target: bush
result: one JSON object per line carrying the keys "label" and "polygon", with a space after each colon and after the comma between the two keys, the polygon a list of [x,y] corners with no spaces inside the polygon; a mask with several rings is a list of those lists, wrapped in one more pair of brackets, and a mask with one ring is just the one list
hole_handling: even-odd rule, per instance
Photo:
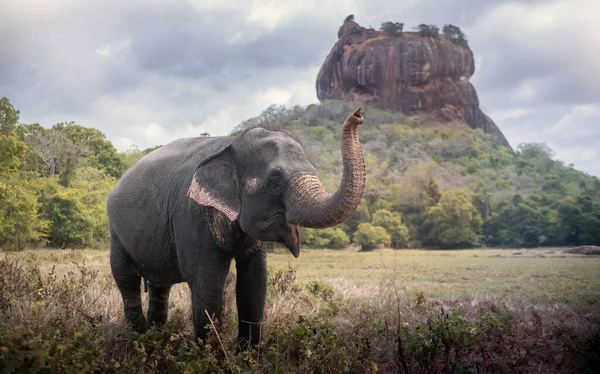
{"label": "bush", "polygon": [[439,33],[439,29],[438,27],[434,25],[421,24],[417,27],[417,31],[421,37],[438,37]]}
{"label": "bush", "polygon": [[442,31],[445,37],[447,38],[455,44],[461,46],[468,48],[468,43],[465,35],[458,26],[455,26],[451,24],[443,25]]}
{"label": "bush", "polygon": [[327,228],[323,229],[303,229],[302,243],[310,248],[318,248],[341,249],[345,248],[350,244],[350,240],[346,233],[341,228]]}
{"label": "bush", "polygon": [[408,233],[408,229],[402,222],[402,218],[400,213],[394,212],[393,213],[384,209],[380,209],[375,212],[372,217],[372,225],[383,227],[390,236],[391,240],[391,245],[396,248],[399,248],[407,244],[409,238]]}
{"label": "bush", "polygon": [[461,189],[447,191],[443,193],[438,203],[427,210],[425,218],[424,227],[428,234],[428,240],[430,244],[439,245],[445,248],[467,247],[474,246],[479,244],[479,235],[482,225],[482,221],[479,213],[472,203],[472,196],[470,191]]}
{"label": "bush", "polygon": [[384,228],[379,226],[374,226],[369,223],[362,223],[358,225],[358,228],[353,237],[353,242],[362,246],[362,250],[371,250],[375,248],[378,244],[382,244],[385,246],[389,246],[391,243],[391,238]]}
{"label": "bush", "polygon": [[383,32],[389,33],[394,36],[400,36],[403,30],[403,23],[386,22],[381,24],[380,31]]}

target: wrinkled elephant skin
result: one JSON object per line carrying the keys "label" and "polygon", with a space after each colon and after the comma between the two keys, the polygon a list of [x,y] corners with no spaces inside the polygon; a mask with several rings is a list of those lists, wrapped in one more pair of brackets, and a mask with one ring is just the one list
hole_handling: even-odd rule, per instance
{"label": "wrinkled elephant skin", "polygon": [[[126,320],[136,331],[145,332],[149,323],[164,324],[167,319],[169,291],[174,283],[187,282],[191,290],[193,319],[196,338],[207,339],[208,314],[218,322],[221,318],[223,291],[231,260],[235,258],[237,273],[236,295],[239,321],[238,348],[258,343],[267,287],[267,268],[264,241],[283,242],[295,257],[299,257],[300,241],[297,226],[320,228],[333,226],[345,220],[356,208],[364,192],[365,178],[364,161],[357,134],[357,128],[363,121],[359,108],[347,118],[342,127],[341,145],[344,170],[339,189],[330,195],[325,191],[298,141],[288,131],[254,128],[234,137],[203,137],[176,140],[150,153],[125,173],[111,192],[107,204],[111,241],[110,263],[113,275],[122,296]],[[142,313],[140,285],[142,276],[149,284],[148,322]]]}

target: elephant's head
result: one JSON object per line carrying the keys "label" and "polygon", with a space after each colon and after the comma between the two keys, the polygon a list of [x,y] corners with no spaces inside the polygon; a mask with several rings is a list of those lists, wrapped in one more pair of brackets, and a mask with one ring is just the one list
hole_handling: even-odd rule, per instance
{"label": "elephant's head", "polygon": [[258,240],[282,242],[287,246],[295,257],[299,256],[300,240],[296,225],[312,228],[325,228],[341,223],[353,213],[362,198],[365,185],[365,170],[363,156],[357,134],[357,126],[364,121],[359,108],[346,119],[341,130],[341,146],[344,169],[342,180],[337,191],[331,194],[327,193],[320,182],[314,167],[308,160],[300,143],[286,130],[273,131],[260,128],[253,128],[232,139],[230,145],[203,162],[196,170],[188,195],[200,204],[212,206],[218,209],[232,221],[237,221],[244,232]]}

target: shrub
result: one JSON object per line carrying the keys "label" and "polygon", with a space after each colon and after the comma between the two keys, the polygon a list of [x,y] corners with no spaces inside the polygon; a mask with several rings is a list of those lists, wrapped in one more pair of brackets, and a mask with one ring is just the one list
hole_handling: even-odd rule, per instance
{"label": "shrub", "polygon": [[360,223],[357,230],[354,235],[353,242],[362,246],[362,250],[371,250],[375,248],[378,244],[382,244],[385,246],[389,246],[391,243],[391,238],[384,228],[379,226],[374,226],[369,223]]}
{"label": "shrub", "polygon": [[439,34],[439,29],[438,27],[434,25],[420,24],[416,29],[420,36],[425,37],[437,37]]}
{"label": "shrub", "polygon": [[389,33],[394,36],[400,36],[403,30],[403,23],[386,22],[381,24],[380,31],[384,32]]}
{"label": "shrub", "polygon": [[451,24],[447,24],[443,26],[442,31],[445,37],[447,38],[455,44],[461,46],[468,48],[468,43],[465,35],[458,26],[456,26]]}
{"label": "shrub", "polygon": [[340,228],[326,228],[324,229],[305,229],[302,236],[302,243],[310,248],[319,248],[342,249],[348,246],[350,242],[348,235]]}
{"label": "shrub", "polygon": [[392,247],[398,248],[407,244],[409,238],[408,233],[408,229],[402,222],[402,218],[400,213],[387,211],[389,210],[381,209],[375,212],[372,217],[372,225],[383,227],[390,236]]}

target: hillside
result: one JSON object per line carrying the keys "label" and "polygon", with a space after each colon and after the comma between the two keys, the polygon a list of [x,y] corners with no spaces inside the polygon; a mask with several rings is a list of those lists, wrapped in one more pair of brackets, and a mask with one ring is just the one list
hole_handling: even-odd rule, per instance
{"label": "hillside", "polygon": [[[366,191],[358,210],[339,227],[320,230],[302,230],[304,246],[319,248],[328,247],[344,247],[353,242],[369,249],[381,244],[398,248],[408,247],[455,248],[481,246],[528,247],[566,245],[600,245],[600,180],[553,159],[552,151],[542,145],[523,144],[514,152],[499,144],[495,137],[461,123],[428,121],[426,116],[408,116],[368,107],[364,108],[365,122],[359,129],[359,137],[364,150],[367,173]],[[6,99],[2,99],[2,126],[0,136],[0,155],[3,161],[0,167],[0,249],[19,249],[46,246],[55,248],[108,247],[106,197],[120,176],[139,159],[157,147],[142,151],[134,147],[126,152],[118,152],[99,130],[72,123],[58,123],[49,128],[36,124],[18,124],[19,113]],[[304,145],[326,188],[332,192],[340,181],[342,166],[339,144],[340,125],[354,107],[343,101],[326,101],[321,104],[290,108],[271,106],[256,117],[243,121],[233,133],[255,126],[290,129]]]}
{"label": "hillside", "polygon": [[[391,238],[382,237],[380,242],[398,246],[464,247],[481,245],[515,247],[529,247],[561,245],[600,244],[600,180],[553,159],[553,152],[542,144],[523,144],[514,152],[500,144],[492,135],[456,122],[435,123],[418,116],[408,117],[400,114],[368,107],[364,110],[365,122],[358,132],[364,150],[367,170],[367,185],[363,201],[355,214],[340,227],[352,240],[361,222],[384,227]],[[310,159],[315,165],[324,184],[329,191],[335,190],[340,179],[342,167],[339,146],[339,127],[352,108],[350,104],[340,101],[327,101],[321,104],[290,108],[272,106],[259,115],[240,124],[238,130],[256,126],[271,128],[287,128],[297,135],[307,150]],[[306,230],[304,237],[308,245],[335,245],[342,242],[329,230]],[[368,225],[364,233],[377,236]],[[402,233],[402,224],[408,228],[408,237]]]}
{"label": "hillside", "polygon": [[317,97],[322,101],[332,99],[371,105],[381,109],[404,113],[408,115],[423,114],[438,122],[458,121],[466,123],[471,127],[495,135],[500,143],[509,148],[509,143],[494,122],[480,109],[478,95],[470,80],[475,72],[475,62],[464,33],[455,25],[445,25],[441,35],[435,25],[419,25],[420,32],[403,32],[403,24],[387,22],[382,24],[381,31],[364,28],[352,20],[346,20],[338,31],[338,39],[327,56],[318,74],[316,81]]}

